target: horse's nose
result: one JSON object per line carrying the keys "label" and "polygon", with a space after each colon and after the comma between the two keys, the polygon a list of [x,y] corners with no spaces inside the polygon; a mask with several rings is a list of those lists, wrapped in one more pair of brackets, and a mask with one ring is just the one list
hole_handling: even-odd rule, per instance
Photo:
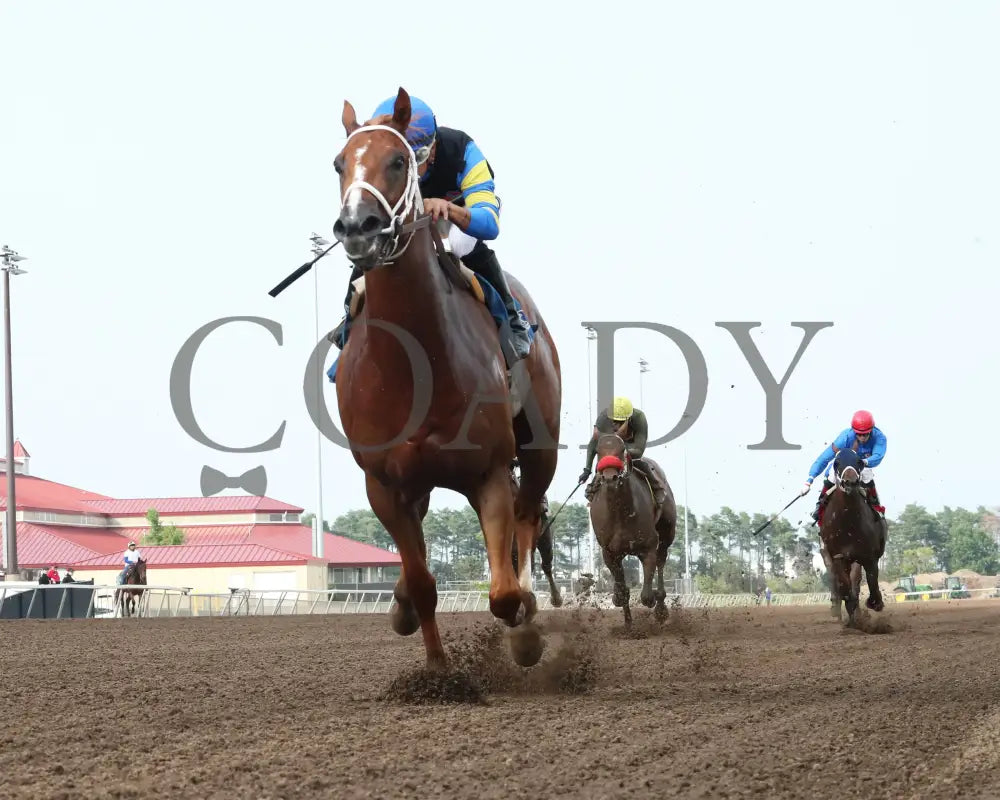
{"label": "horse's nose", "polygon": [[370,237],[382,229],[383,225],[382,219],[375,212],[373,208],[360,205],[355,207],[345,207],[333,228],[333,232],[336,238],[340,240],[356,237]]}

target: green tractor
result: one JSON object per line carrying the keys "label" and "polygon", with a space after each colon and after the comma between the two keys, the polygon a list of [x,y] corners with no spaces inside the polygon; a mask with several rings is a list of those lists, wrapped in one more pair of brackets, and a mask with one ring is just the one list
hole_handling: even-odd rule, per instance
{"label": "green tractor", "polygon": [[933,590],[932,586],[928,584],[916,584],[915,579],[911,576],[900,577],[899,583],[892,590],[897,602],[917,600],[929,600],[939,595],[930,594]]}
{"label": "green tractor", "polygon": [[947,590],[946,596],[950,599],[968,599],[972,596],[970,592],[962,587],[962,580],[957,576],[948,576],[945,580],[943,588]]}

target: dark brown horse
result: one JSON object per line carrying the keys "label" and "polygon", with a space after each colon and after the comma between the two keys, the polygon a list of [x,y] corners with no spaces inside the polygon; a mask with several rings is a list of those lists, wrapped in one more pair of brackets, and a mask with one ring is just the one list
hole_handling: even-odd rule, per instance
{"label": "dark brown horse", "polygon": [[[630,626],[629,589],[624,577],[623,559],[630,554],[641,560],[643,571],[643,585],[639,601],[648,608],[656,605],[658,612],[664,611],[666,595],[663,578],[663,569],[669,547],[675,539],[677,510],[672,491],[660,466],[650,458],[644,459],[660,476],[666,489],[666,496],[658,521],[652,489],[646,478],[632,467],[623,441],[617,434],[603,434],[597,441],[597,465],[594,490],[590,502],[590,514],[596,538],[601,546],[603,558],[614,579],[612,601],[623,609],[626,626]],[[654,594],[652,586],[654,569],[657,577],[657,588]]]}
{"label": "dark brown horse", "polygon": [[[543,513],[539,521],[540,532],[536,536],[536,544],[532,551],[531,558],[531,572],[534,573],[534,555],[536,551],[540,554],[542,570],[548,581],[550,590],[550,598],[553,607],[562,607],[562,598],[552,572],[553,558],[553,534],[550,526],[547,499],[543,498]],[[515,498],[519,489],[519,479],[516,472],[518,468],[515,462],[511,469],[511,484],[512,492]],[[517,542],[512,540],[512,564],[516,574],[518,570],[517,549]]]}
{"label": "dark brown horse", "polygon": [[860,476],[865,463],[855,450],[842,449],[837,452],[833,465],[835,483],[820,519],[821,554],[832,579],[832,610],[835,617],[840,618],[842,601],[848,613],[848,626],[853,626],[858,606],[862,567],[868,584],[869,594],[866,604],[873,611],[882,611],[884,606],[878,583],[878,561],[884,555],[887,533],[886,521],[868,504],[866,487],[861,483]]}
{"label": "dark brown horse", "polygon": [[[507,275],[509,285],[536,331],[530,354],[508,372],[495,321],[481,300],[451,271],[442,267],[419,191],[415,154],[403,136],[411,116],[410,98],[401,87],[392,113],[359,125],[352,105],[345,101],[342,121],[349,138],[334,163],[340,176],[342,209],[333,231],[349,258],[365,272],[364,302],[338,361],[336,382],[339,412],[354,458],[364,472],[369,505],[395,541],[403,564],[391,616],[393,629],[402,636],[422,630],[428,667],[444,667],[446,659],[435,617],[437,586],[427,566],[422,523],[433,488],[447,488],[465,496],[481,520],[491,576],[490,611],[513,629],[509,644],[516,663],[531,667],[541,658],[542,640],[533,618],[538,607],[532,590],[530,557],[539,529],[542,501],[556,469],[561,403],[561,375],[556,347],[534,301],[516,279]],[[509,465],[516,455],[522,470],[516,498],[511,493]],[[520,576],[511,568],[511,543],[516,536]]]}
{"label": "dark brown horse", "polygon": [[[134,615],[138,604],[145,589],[129,589],[117,588],[114,601],[116,606],[120,604],[122,617]],[[130,565],[123,581],[123,585],[130,586],[143,586],[147,584],[147,562],[141,558],[135,563]]]}

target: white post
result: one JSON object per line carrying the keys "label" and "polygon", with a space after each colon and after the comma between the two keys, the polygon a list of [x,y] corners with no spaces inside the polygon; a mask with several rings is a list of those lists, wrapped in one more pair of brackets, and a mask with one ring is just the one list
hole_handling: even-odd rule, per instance
{"label": "white post", "polygon": [[686,445],[683,450],[684,466],[684,506],[685,510],[684,529],[685,553],[685,579],[691,580],[690,563],[690,547],[688,533],[688,519],[689,515],[688,496],[687,461],[686,450]]}

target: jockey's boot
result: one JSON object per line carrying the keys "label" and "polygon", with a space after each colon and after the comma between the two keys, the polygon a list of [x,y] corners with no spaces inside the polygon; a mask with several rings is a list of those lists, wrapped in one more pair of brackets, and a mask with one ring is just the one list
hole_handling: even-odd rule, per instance
{"label": "jockey's boot", "polygon": [[631,464],[635,468],[643,475],[649,479],[653,494],[654,506],[654,524],[658,522],[666,496],[666,489],[653,469],[650,464],[640,457],[632,459]]}
{"label": "jockey's boot", "polygon": [[874,482],[870,482],[867,486],[866,498],[873,509],[879,516],[883,516],[882,512],[880,512],[881,503],[880,503]]}
{"label": "jockey's boot", "polygon": [[351,321],[350,314],[350,309],[351,301],[356,291],[354,283],[363,273],[359,267],[355,266],[352,271],[346,296],[344,302],[345,315],[337,327],[327,335],[327,339],[338,348],[342,350],[346,343]]}
{"label": "jockey's boot", "polygon": [[825,506],[829,498],[827,492],[834,484],[834,483],[824,478],[823,486],[821,490],[814,510],[811,515],[814,522],[814,524],[819,524],[819,518],[821,507]]}
{"label": "jockey's boot", "polygon": [[530,345],[529,328],[525,320],[518,312],[503,271],[494,252],[483,244],[477,247],[461,260],[471,269],[481,274],[499,293],[507,313],[512,336],[511,344],[518,359],[523,359],[529,354]]}

